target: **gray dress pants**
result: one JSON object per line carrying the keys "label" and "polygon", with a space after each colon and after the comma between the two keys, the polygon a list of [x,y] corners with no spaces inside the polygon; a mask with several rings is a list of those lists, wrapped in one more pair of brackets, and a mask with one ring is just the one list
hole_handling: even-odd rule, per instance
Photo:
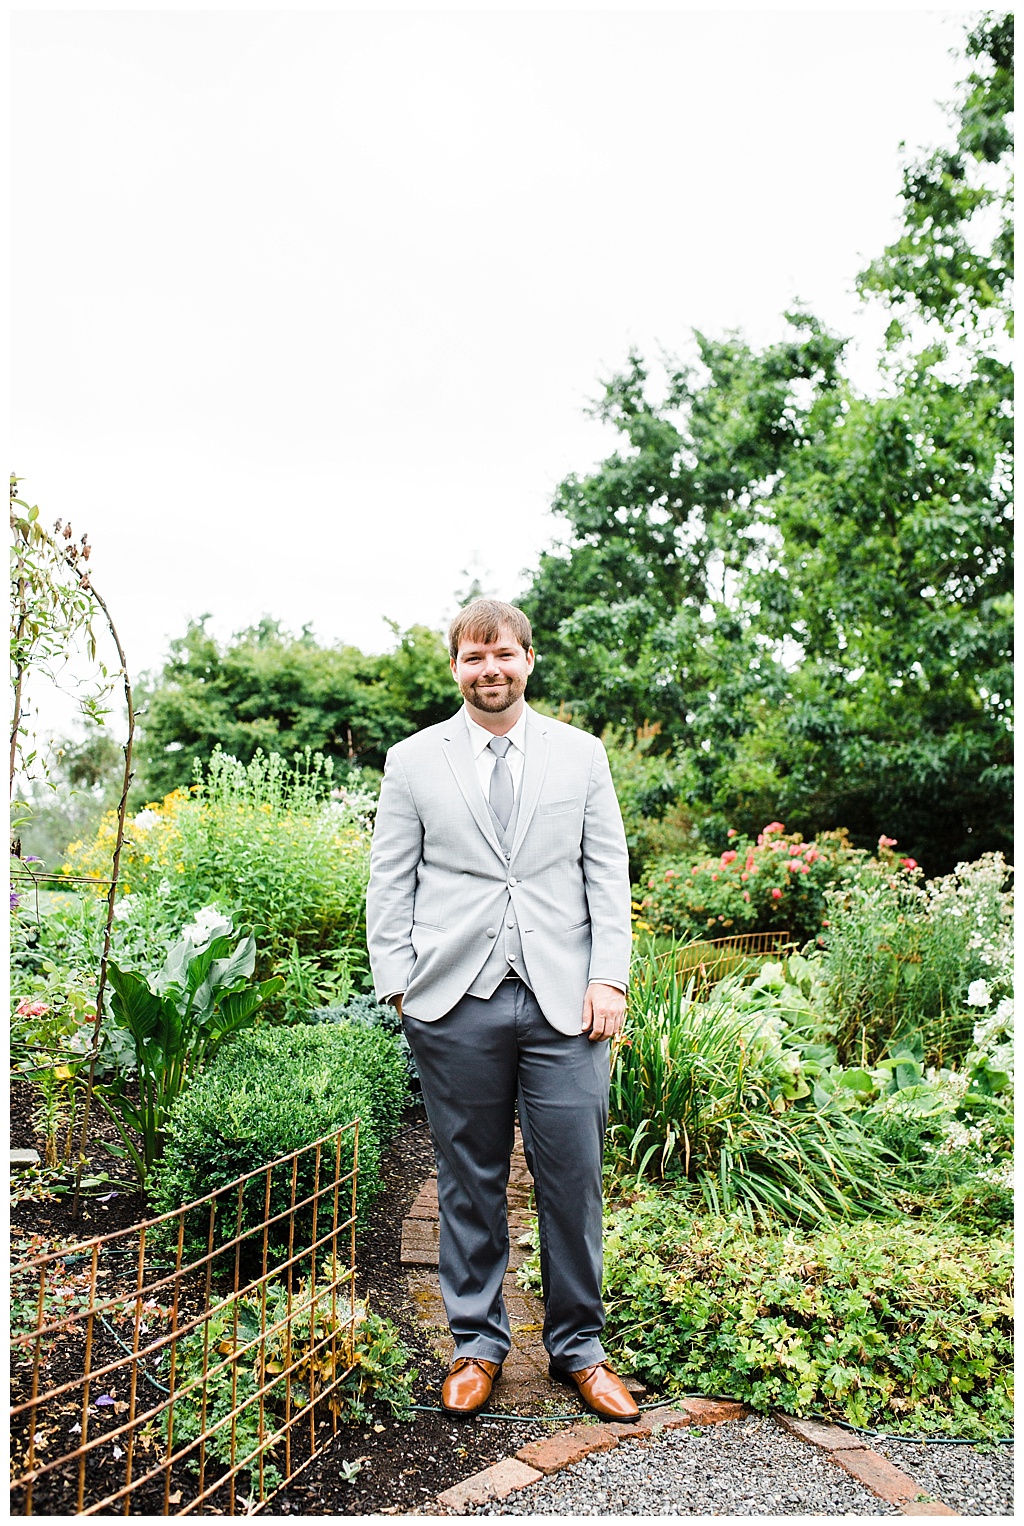
{"label": "gray dress pants", "polygon": [[467,995],[439,1021],[428,1023],[406,1017],[403,1025],[417,1062],[436,1158],[438,1175],[440,1284],[457,1354],[501,1362],[511,1346],[511,1332],[501,1290],[509,1252],[506,1196],[516,1104],[538,1209],[542,1280],[546,1311],[543,1338],[552,1362],[573,1371],[602,1360],[602,1158],[609,1089],[609,1043],[560,1033],[547,1023],[531,990],[518,980],[506,980],[488,1000]]}

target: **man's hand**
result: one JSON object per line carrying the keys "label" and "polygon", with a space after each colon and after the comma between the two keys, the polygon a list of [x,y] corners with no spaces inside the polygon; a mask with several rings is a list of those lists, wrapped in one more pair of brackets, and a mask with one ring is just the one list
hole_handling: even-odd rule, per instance
{"label": "man's hand", "polygon": [[586,991],[583,1008],[582,1028],[592,1042],[611,1038],[622,1029],[625,1019],[626,995],[615,987],[598,982],[591,982]]}
{"label": "man's hand", "polygon": [[390,998],[391,1003],[395,1008],[400,1019],[402,1018],[402,1005],[403,997],[399,994]]}

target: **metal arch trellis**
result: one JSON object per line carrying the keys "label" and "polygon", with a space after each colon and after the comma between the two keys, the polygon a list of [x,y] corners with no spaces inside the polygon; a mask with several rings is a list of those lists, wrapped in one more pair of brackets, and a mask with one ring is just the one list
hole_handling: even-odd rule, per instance
{"label": "metal arch trellis", "polygon": [[[318,1455],[338,1424],[338,1389],[356,1365],[355,1238],[359,1119],[184,1206],[135,1226],[27,1257],[12,1268],[12,1514],[32,1514],[42,1492],[45,1514],[147,1513],[185,1515],[218,1501],[232,1515],[241,1499],[248,1514],[260,1510]],[[135,1256],[131,1286],[112,1293],[99,1285],[117,1276],[116,1256]],[[206,1251],[186,1259],[187,1230],[198,1214],[205,1222]],[[262,1213],[242,1217],[262,1179]],[[209,1395],[226,1387],[231,1401],[214,1414]],[[75,1448],[61,1451],[55,1437],[69,1430],[80,1438]],[[56,1364],[73,1375],[55,1384],[45,1374]],[[249,1475],[249,1498],[238,1491],[241,1473]],[[256,1445],[248,1445],[241,1432],[250,1435],[256,1415]],[[169,1328],[157,1334],[148,1328],[164,1318]],[[175,1439],[175,1411],[186,1440]],[[227,1239],[216,1234],[232,1216]],[[181,1414],[193,1416],[190,1435]]]}
{"label": "metal arch trellis", "polygon": [[664,950],[655,956],[658,963],[663,964],[674,960],[679,974],[695,978],[698,989],[707,988],[728,975],[742,969],[749,961],[792,952],[799,947],[788,931],[777,931],[744,933],[720,938],[701,940],[676,948]]}

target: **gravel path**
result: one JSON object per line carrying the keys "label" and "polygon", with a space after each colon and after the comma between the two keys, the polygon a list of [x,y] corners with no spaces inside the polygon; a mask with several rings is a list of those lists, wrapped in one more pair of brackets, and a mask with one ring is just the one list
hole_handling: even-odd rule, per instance
{"label": "gravel path", "polygon": [[[788,1435],[770,1419],[755,1417],[700,1429],[675,1429],[645,1441],[623,1441],[614,1450],[593,1455],[510,1496],[466,1511],[477,1515],[675,1515],[774,1515],[873,1516],[902,1514],[897,1507],[878,1499],[817,1448]],[[1012,1458],[1008,1447],[985,1455],[970,1447],[932,1448],[880,1442],[875,1446],[931,1493],[966,1514],[1012,1514]]]}
{"label": "gravel path", "polygon": [[1013,1511],[1013,1446],[998,1446],[987,1452],[971,1446],[919,1445],[907,1442],[871,1440],[870,1446],[918,1482],[923,1489],[962,1514],[974,1516],[1011,1515]]}

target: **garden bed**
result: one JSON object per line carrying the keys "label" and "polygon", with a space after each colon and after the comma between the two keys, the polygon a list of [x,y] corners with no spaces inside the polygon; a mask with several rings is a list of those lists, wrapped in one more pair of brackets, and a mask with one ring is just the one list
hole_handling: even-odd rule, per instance
{"label": "garden bed", "polygon": [[[383,1407],[370,1424],[340,1428],[336,1439],[296,1480],[272,1500],[271,1512],[319,1515],[406,1513],[431,1500],[437,1493],[551,1429],[541,1422],[459,1421],[440,1413],[418,1410],[410,1421],[395,1420]],[[410,1107],[384,1166],[385,1190],[370,1209],[369,1222],[357,1243],[357,1289],[375,1311],[395,1321],[419,1371],[414,1397],[418,1404],[437,1405],[444,1371],[418,1323],[400,1263],[401,1222],[433,1163],[422,1107]],[[97,1233],[128,1226],[149,1215],[142,1193],[120,1191],[108,1200],[85,1199],[78,1221],[72,1220],[70,1195],[21,1203],[12,1210],[12,1236],[18,1242],[40,1234],[52,1242],[69,1244]],[[39,1147],[32,1130],[30,1089],[24,1081],[11,1086],[11,1147]],[[63,1514],[78,1471],[72,1462],[62,1476],[40,1482],[33,1508],[35,1514]],[[160,1513],[164,1484],[158,1479],[133,1498],[133,1513]],[[134,1266],[111,1270],[103,1285],[104,1296],[134,1293]],[[55,1352],[45,1377],[54,1384],[76,1375],[74,1351]],[[98,1143],[113,1127],[99,1116],[91,1130],[90,1171],[107,1169]],[[112,1409],[94,1411],[91,1435],[109,1414],[111,1428],[116,1417]],[[59,1445],[71,1447],[74,1437],[59,1437]],[[225,1505],[226,1500],[213,1499],[213,1513]]]}

